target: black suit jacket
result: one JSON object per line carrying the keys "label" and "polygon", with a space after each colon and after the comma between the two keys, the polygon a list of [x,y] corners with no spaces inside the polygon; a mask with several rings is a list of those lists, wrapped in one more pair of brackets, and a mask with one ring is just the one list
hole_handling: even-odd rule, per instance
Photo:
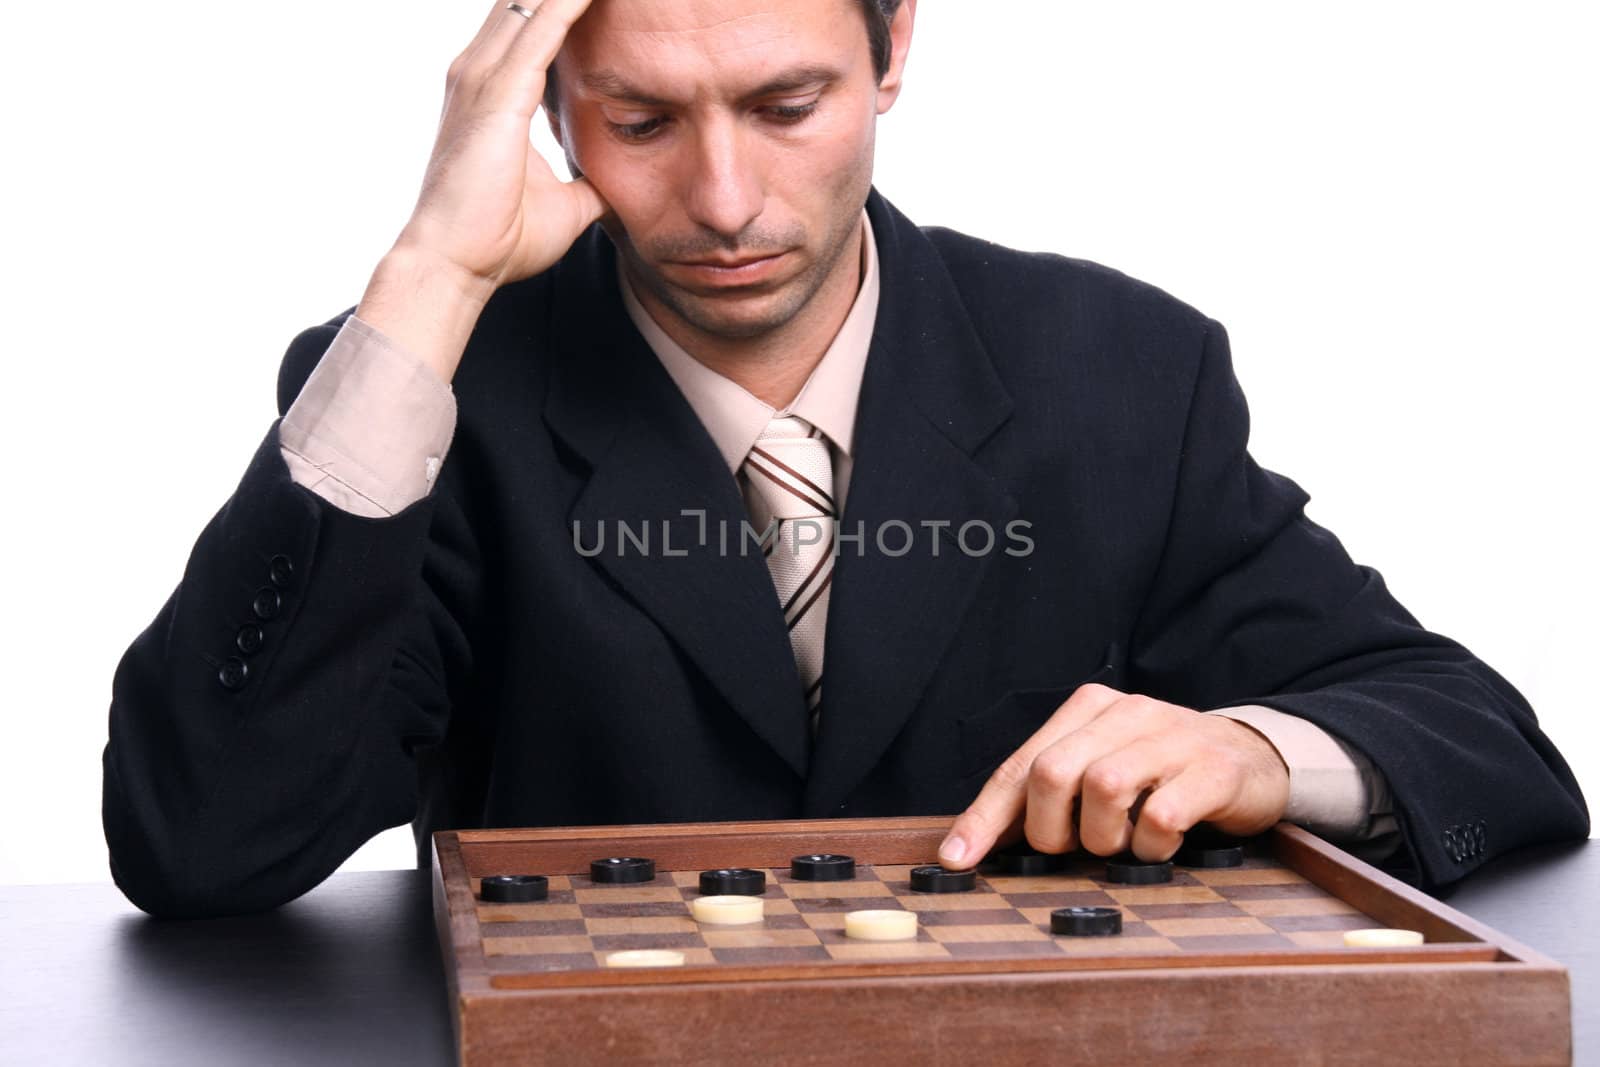
{"label": "black suit jacket", "polygon": [[[1257,702],[1309,719],[1368,755],[1392,784],[1413,877],[1439,886],[1519,843],[1587,834],[1588,815],[1574,778],[1515,689],[1456,643],[1425,630],[1303,510],[1306,494],[1247,455],[1247,414],[1221,326],[1162,292],[1092,263],[1010,249],[908,220],[874,191],[867,204],[879,247],[883,292],[862,388],[844,533],[865,533],[838,558],[827,625],[825,696],[814,746],[775,592],[760,554],[719,550],[719,526],[735,530],[745,513],[736,485],[702,424],[626,316],[614,281],[614,248],[596,225],[546,274],[502,288],[483,312],[454,382],[460,416],[453,446],[432,495],[389,519],[348,515],[290,480],[273,425],[231,498],[200,535],[178,589],[117,669],[104,762],[104,822],[115,880],[138,906],[159,914],[211,914],[273,907],[313,887],[374,832],[413,819],[421,844],[434,828],[959,813],[990,773],[1077,685],[1091,678],[1198,709]],[[278,404],[286,410],[345,315],[298,335],[282,363]],[[650,531],[651,549],[585,553],[619,522]],[[245,656],[235,642],[260,607],[265,642]]]}

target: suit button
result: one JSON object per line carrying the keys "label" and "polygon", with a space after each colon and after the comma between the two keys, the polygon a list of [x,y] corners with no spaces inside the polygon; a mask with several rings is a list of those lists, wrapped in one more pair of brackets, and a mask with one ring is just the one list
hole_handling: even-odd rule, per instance
{"label": "suit button", "polygon": [[269,563],[269,577],[272,584],[280,589],[288,588],[292,580],[294,569],[291,559],[285,555],[280,554],[272,557]]}
{"label": "suit button", "polygon": [[237,657],[232,657],[223,663],[218,673],[218,681],[226,690],[237,691],[245,685],[249,671],[246,663]]}
{"label": "suit button", "polygon": [[281,599],[278,592],[274,589],[269,587],[262,587],[256,594],[252,603],[252,609],[257,618],[264,621],[274,618],[279,612],[281,605]]}
{"label": "suit button", "polygon": [[243,655],[249,656],[260,650],[264,643],[264,632],[259,625],[252,623],[245,623],[238,631],[236,637],[236,646]]}

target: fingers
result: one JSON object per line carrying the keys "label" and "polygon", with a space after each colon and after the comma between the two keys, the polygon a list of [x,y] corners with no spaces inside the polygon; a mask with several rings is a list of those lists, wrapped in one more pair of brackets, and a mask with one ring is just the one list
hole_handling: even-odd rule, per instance
{"label": "fingers", "polygon": [[[1183,733],[1145,734],[1119,745],[1117,737],[1083,761],[1081,775],[1082,810],[1077,841],[1068,843],[1068,847],[1081,846],[1097,855],[1109,855],[1128,850],[1133,842],[1136,822],[1172,807],[1168,787],[1184,774],[1195,751]],[[1173,852],[1191,823],[1177,829],[1172,846]]]}
{"label": "fingers", "polygon": [[1172,856],[1182,844],[1185,834],[1229,802],[1231,790],[1223,777],[1208,768],[1192,765],[1152,792],[1146,800],[1133,827],[1128,848],[1142,859],[1149,861],[1163,860]]}
{"label": "fingers", "polygon": [[1095,686],[1079,691],[993,775],[972,805],[956,821],[940,850],[940,861],[951,867],[978,863],[1006,827],[1020,823],[1030,846],[1052,854],[1080,847],[1102,856],[1130,850],[1146,860],[1168,859],[1178,848],[1185,832],[1204,821],[1228,833],[1255,834],[1281,819],[1288,795],[1288,770],[1269,743],[1231,721],[1146,697]]}
{"label": "fingers", "polygon": [[533,18],[525,20],[527,31],[513,35],[501,65],[512,71],[536,71],[541,80],[563,45],[571,28],[588,8],[592,0],[544,0],[538,6]]}
{"label": "fingers", "polygon": [[492,6],[474,37],[456,58],[458,62],[468,60],[488,40],[496,28],[505,24],[505,15],[515,13],[510,11],[502,0],[497,0]]}
{"label": "fingers", "polygon": [[468,97],[531,119],[542,98],[547,70],[564,42],[571,27],[588,8],[592,0],[529,0],[521,5],[535,11],[531,18],[508,8],[503,0],[497,0],[475,39],[452,64],[448,75],[452,94],[465,85],[472,91]]}
{"label": "fingers", "polygon": [[1103,856],[1129,848],[1132,826],[1151,790],[1180,773],[1196,756],[1193,741],[1182,728],[1185,718],[1196,713],[1137,695],[1124,695],[1081,729],[1061,739],[1036,757],[1029,783],[1025,829],[1028,842],[1040,851],[1058,853],[1082,847]]}
{"label": "fingers", "polygon": [[1006,759],[988,780],[971,806],[955,822],[939,850],[939,859],[947,868],[958,869],[976,864],[1021,817],[1027,804],[1029,780],[1036,755],[1060,738],[1073,732],[1126,694],[1105,686],[1087,685],[1079,688],[1023,746]]}
{"label": "fingers", "polygon": [[501,83],[500,98],[520,115],[531,118],[542,99],[549,68],[565,41],[570,28],[590,5],[590,0],[542,0],[531,20],[508,12],[521,25],[512,35],[491,76],[497,82]]}
{"label": "fingers", "polygon": [[453,86],[469,66],[482,67],[496,62],[505,51],[505,43],[515,31],[517,23],[528,21],[507,7],[505,0],[495,0],[474,37],[452,62],[447,73],[447,83]]}

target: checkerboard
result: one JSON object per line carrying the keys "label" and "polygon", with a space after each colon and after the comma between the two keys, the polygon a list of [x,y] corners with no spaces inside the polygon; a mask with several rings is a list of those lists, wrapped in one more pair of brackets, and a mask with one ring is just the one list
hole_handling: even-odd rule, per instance
{"label": "checkerboard", "polygon": [[[786,868],[767,869],[764,922],[739,926],[702,925],[690,916],[689,901],[698,895],[698,871],[659,871],[654,882],[630,885],[596,884],[585,875],[551,875],[548,900],[524,904],[477,903],[475,913],[491,973],[581,970],[602,966],[610,951],[671,948],[684,952],[686,965],[742,964],[748,966],[843,961],[930,959],[1019,959],[1069,955],[1260,951],[1342,947],[1342,931],[1383,925],[1268,858],[1255,853],[1239,868],[1175,870],[1171,883],[1136,887],[1106,881],[1104,860],[1079,855],[1062,872],[1033,876],[982,873],[972,892],[931,894],[911,890],[908,865],[860,863],[851,882],[796,881]],[[903,909],[917,912],[920,930],[915,942],[856,942],[844,936],[845,913],[861,909]],[[1066,937],[1050,933],[1050,911],[1073,906],[1116,906],[1123,914],[1123,934],[1111,937]]]}
{"label": "checkerboard", "polygon": [[[1176,867],[1170,883],[1133,885],[1110,882],[1102,858],[1078,854],[1058,872],[1023,876],[983,868],[972,891],[932,894],[910,889],[911,868],[931,863],[950,821],[918,818],[440,832],[434,836],[435,911],[462,1064],[737,1061],[880,1064],[896,1058],[920,1063],[1122,1061],[1196,1063],[1249,1055],[1270,1063],[1561,1064],[1571,1059],[1570,982],[1563,967],[1286,823],[1248,844],[1242,867],[1213,869]],[[723,867],[766,870],[765,919],[743,926],[700,925],[690,914],[701,871]],[[847,912],[905,908],[920,917],[916,940],[877,943],[844,937]],[[1077,938],[1050,933],[1050,911],[1073,906],[1117,907],[1124,921],[1121,935]],[[482,877],[530,874],[549,878],[547,900],[490,904],[478,895]],[[792,879],[789,859],[816,853],[852,855],[858,871],[850,882]],[[656,861],[656,877],[642,884],[596,884],[587,876],[592,860],[642,856]],[[1423,933],[1421,946],[1346,948],[1342,933],[1363,927],[1401,927]],[[682,966],[607,967],[610,952],[672,948],[684,954]]]}

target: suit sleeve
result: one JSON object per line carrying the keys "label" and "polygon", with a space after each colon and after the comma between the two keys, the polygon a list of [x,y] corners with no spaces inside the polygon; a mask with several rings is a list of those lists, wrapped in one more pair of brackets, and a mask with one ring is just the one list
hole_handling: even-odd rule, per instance
{"label": "suit sleeve", "polygon": [[[268,430],[232,496],[200,533],[173,595],[121,659],[114,678],[103,770],[102,815],[113,879],[133,903],[153,915],[192,917],[250,912],[275,907],[316,886],[373,833],[411,820],[418,801],[414,752],[443,738],[455,689],[470,671],[467,582],[476,572],[475,553],[454,500],[438,490],[389,517],[371,518],[344,511],[292,479],[280,449],[280,419]],[[295,338],[280,370],[278,409],[283,413],[337,333],[346,314]]]}
{"label": "suit sleeve", "polygon": [[1305,517],[1306,494],[1293,482],[1258,466],[1247,452],[1248,413],[1221,325],[1208,321],[1188,411],[1165,547],[1130,645],[1130,683],[1139,691],[1203,710],[1252,703],[1306,719],[1366,757],[1386,780],[1403,845],[1387,864],[1403,877],[1431,889],[1452,883],[1490,859],[1523,844],[1587,836],[1589,820],[1584,799],[1569,766],[1541,730],[1529,704],[1507,681],[1455,641],[1427,630],[1390,595],[1376,570],[1354,563],[1334,536]]}

